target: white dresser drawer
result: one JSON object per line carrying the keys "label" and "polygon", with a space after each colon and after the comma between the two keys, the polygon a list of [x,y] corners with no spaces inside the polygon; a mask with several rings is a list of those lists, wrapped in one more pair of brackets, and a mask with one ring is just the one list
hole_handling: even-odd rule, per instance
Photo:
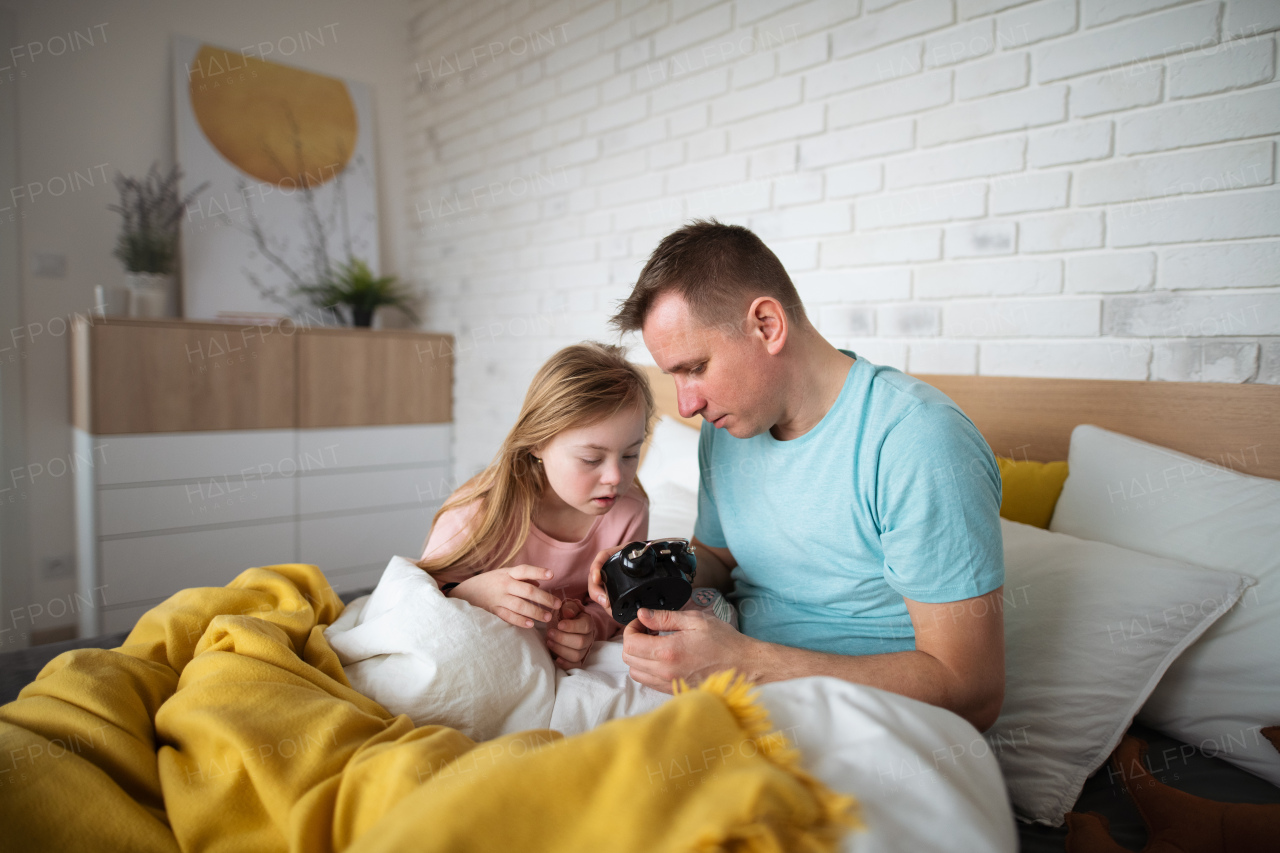
{"label": "white dresser drawer", "polygon": [[269,476],[275,474],[291,475],[298,470],[295,430],[221,431],[135,435],[94,436],[93,444],[98,447],[94,463],[98,485],[148,482],[160,480],[191,480],[229,475]]}
{"label": "white dresser drawer", "polygon": [[307,470],[315,470],[320,467],[354,468],[372,466],[435,463],[448,464],[450,456],[453,424],[430,424],[316,429],[298,429],[298,455],[301,460],[328,460],[321,464],[310,465]]}
{"label": "white dresser drawer", "polygon": [[106,536],[192,526],[292,517],[296,511],[296,485],[292,477],[260,480],[253,477],[229,476],[224,475],[176,485],[102,489],[98,491],[98,534]]}
{"label": "white dresser drawer", "polygon": [[408,510],[392,510],[331,518],[303,519],[299,522],[300,534],[299,561],[316,565],[327,574],[356,567],[385,566],[392,556],[399,555],[415,560],[420,556],[438,503]]}
{"label": "white dresser drawer", "polygon": [[299,495],[299,513],[304,516],[313,513],[360,509],[382,506],[413,504],[439,504],[443,500],[436,496],[448,479],[448,466],[442,464],[428,467],[343,473],[308,474],[298,477]]}
{"label": "white dresser drawer", "polygon": [[101,594],[108,606],[153,600],[188,587],[225,586],[246,568],[294,562],[296,522],[283,523],[114,539],[100,542],[101,563],[98,583],[105,587]]}
{"label": "white dresser drawer", "polygon": [[80,620],[83,635],[131,628],[141,614],[175,592],[191,587],[223,587],[248,567],[304,561],[319,566],[338,592],[374,587],[393,554],[417,559],[437,508],[451,492],[452,423],[354,428],[259,430],[93,436],[77,432],[77,452],[86,457],[76,475],[79,586],[105,601]]}

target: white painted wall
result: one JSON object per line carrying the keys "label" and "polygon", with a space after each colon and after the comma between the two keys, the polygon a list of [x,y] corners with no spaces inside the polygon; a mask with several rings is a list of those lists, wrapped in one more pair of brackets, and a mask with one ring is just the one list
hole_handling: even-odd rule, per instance
{"label": "white painted wall", "polygon": [[[16,92],[18,183],[47,186],[72,171],[143,172],[153,159],[173,160],[169,36],[177,32],[238,48],[336,25],[337,43],[286,58],[297,65],[371,83],[377,99],[383,266],[424,288],[431,299],[424,327],[458,333],[456,474],[463,477],[489,461],[540,361],[564,343],[609,336],[605,322],[659,239],[692,215],[712,215],[753,228],[780,254],[825,335],[863,355],[913,371],[1280,383],[1280,192],[1274,189],[1280,98],[1275,71],[1280,5],[1273,0],[846,0],[668,0],[530,0],[193,2],[50,0],[11,3],[17,43],[0,47],[0,82]],[[89,306],[94,283],[118,281],[112,187],[100,183],[54,198],[49,192],[0,217],[19,237],[22,323],[42,333],[0,343],[22,365],[26,460],[44,466],[71,453],[66,338],[58,321]],[[5,585],[39,605],[69,594],[73,581],[42,579],[40,566],[72,552],[71,476],[45,476],[14,491],[30,518],[28,575]],[[37,251],[67,255],[66,278],[36,277],[30,269]],[[53,57],[57,37],[101,26],[95,46]]]}
{"label": "white painted wall", "polygon": [[[233,48],[270,44],[253,52],[301,67],[368,83],[374,88],[380,201],[382,268],[394,274],[406,271],[408,246],[404,210],[403,106],[406,76],[411,73],[406,31],[410,11],[400,0],[299,0],[192,2],[157,0],[45,0],[11,4],[17,36],[0,46],[0,85],[16,93],[18,182],[24,189],[16,205],[9,185],[0,188],[1,228],[19,233],[23,333],[0,329],[0,358],[17,358],[25,375],[25,457],[35,477],[17,480],[5,471],[0,498],[15,497],[29,514],[29,566],[16,566],[4,585],[26,597],[6,599],[0,650],[31,628],[30,622],[9,618],[11,608],[32,605],[38,630],[74,620],[48,617],[51,608],[63,613],[75,576],[51,581],[41,576],[45,560],[73,555],[72,477],[64,465],[71,452],[66,317],[90,308],[95,284],[121,282],[121,265],[111,256],[120,218],[104,208],[115,201],[114,172],[142,175],[154,159],[166,169],[174,160],[170,38],[178,33]],[[32,275],[34,253],[60,253],[68,258],[65,278]],[[59,181],[72,172],[94,176],[96,184],[68,192]],[[285,55],[302,32],[313,34],[307,50]],[[77,51],[67,48],[68,34],[80,33]]]}
{"label": "white painted wall", "polygon": [[690,216],[711,214],[752,228],[780,255],[823,334],[867,357],[916,372],[1280,383],[1280,192],[1274,188],[1280,97],[1275,75],[1280,6],[1275,0],[904,0],[718,0],[507,2],[419,2],[412,29],[417,91],[410,97],[408,148],[413,269],[432,296],[431,326],[459,334],[456,474],[464,477],[486,463],[512,421],[531,374],[550,351],[581,338],[607,338],[606,320],[660,238]]}
{"label": "white painted wall", "polygon": [[[27,600],[26,507],[20,502],[9,503],[6,492],[0,492],[0,631],[6,627],[7,602]],[[7,353],[0,351],[0,473],[26,464],[24,445],[25,426],[22,420],[22,362],[5,357]],[[23,325],[20,295],[17,229],[4,226],[0,219],[0,330]],[[13,86],[0,85],[0,186],[7,187],[17,183],[16,99]],[[12,44],[16,39],[12,13],[0,6],[0,44]],[[7,637],[14,632],[0,633],[0,651],[10,647]],[[14,583],[4,582],[11,573]]]}

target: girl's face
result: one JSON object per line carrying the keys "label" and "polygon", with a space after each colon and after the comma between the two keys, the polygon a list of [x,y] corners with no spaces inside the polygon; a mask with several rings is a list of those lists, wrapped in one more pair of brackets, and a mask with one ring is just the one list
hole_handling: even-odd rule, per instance
{"label": "girl's face", "polygon": [[617,413],[607,419],[588,426],[565,430],[533,452],[543,460],[543,468],[552,491],[564,504],[585,514],[595,516],[607,513],[632,484],[637,470],[639,453],[644,437],[644,416],[640,406]]}

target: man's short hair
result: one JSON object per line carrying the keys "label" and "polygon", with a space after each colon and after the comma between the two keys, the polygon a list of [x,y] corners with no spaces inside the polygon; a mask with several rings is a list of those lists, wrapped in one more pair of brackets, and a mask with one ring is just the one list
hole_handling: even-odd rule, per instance
{"label": "man's short hair", "polygon": [[753,232],[742,226],[724,224],[711,219],[693,221],[665,237],[652,253],[629,296],[621,302],[618,312],[609,322],[622,333],[642,330],[647,314],[660,296],[670,292],[678,293],[686,301],[695,319],[705,326],[719,326],[736,330],[743,323],[743,314],[754,299],[764,295],[778,299],[791,323],[806,321],[805,311],[795,287],[779,259]]}

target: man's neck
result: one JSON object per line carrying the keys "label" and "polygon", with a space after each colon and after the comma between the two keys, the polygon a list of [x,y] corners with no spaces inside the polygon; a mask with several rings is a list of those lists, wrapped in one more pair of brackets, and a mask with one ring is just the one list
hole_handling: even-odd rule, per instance
{"label": "man's neck", "polygon": [[805,434],[817,425],[836,402],[844,385],[854,360],[831,345],[814,330],[796,340],[801,344],[792,363],[788,384],[788,392],[782,415],[769,431],[778,441],[787,441]]}

